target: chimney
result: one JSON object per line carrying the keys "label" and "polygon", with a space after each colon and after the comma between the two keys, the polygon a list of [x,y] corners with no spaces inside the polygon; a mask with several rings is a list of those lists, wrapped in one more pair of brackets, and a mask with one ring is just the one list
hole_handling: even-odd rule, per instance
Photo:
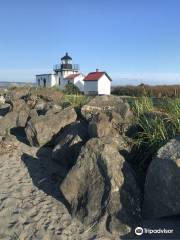
{"label": "chimney", "polygon": [[97,67],[96,72],[99,72],[99,69]]}

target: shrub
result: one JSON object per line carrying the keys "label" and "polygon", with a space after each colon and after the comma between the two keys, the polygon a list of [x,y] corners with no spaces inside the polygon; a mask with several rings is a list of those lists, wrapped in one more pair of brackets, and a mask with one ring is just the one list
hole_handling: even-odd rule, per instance
{"label": "shrub", "polygon": [[121,86],[113,87],[111,92],[112,94],[124,96],[124,95],[129,96],[142,97],[140,96],[158,97],[156,98],[163,97],[180,97],[180,85],[167,85],[151,86],[143,84],[138,85],[140,86]]}
{"label": "shrub", "polygon": [[64,91],[64,93],[67,94],[79,94],[80,92],[79,88],[75,85],[73,83],[69,83],[65,86]]}

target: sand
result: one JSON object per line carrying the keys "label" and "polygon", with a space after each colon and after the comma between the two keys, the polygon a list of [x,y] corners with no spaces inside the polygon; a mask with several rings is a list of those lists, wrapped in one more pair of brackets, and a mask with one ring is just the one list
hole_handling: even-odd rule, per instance
{"label": "sand", "polygon": [[83,225],[77,219],[72,219],[67,209],[60,199],[58,174],[59,166],[55,163],[49,160],[50,149],[45,149],[39,153],[39,149],[31,147],[19,142],[14,139],[0,146],[0,239],[12,239],[10,240],[18,239],[27,240],[34,239],[54,240],[59,239],[65,240],[82,239],[102,239],[104,238],[93,237],[94,233],[85,229]]}

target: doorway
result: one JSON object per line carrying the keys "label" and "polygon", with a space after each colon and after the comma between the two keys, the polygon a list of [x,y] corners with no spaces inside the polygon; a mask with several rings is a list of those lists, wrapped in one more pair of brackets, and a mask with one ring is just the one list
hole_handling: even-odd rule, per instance
{"label": "doorway", "polygon": [[43,84],[45,88],[46,86],[46,79],[43,79]]}

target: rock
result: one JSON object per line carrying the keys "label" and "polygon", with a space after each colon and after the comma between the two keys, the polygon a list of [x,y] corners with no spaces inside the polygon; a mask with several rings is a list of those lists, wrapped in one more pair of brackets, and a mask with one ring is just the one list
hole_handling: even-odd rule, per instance
{"label": "rock", "polygon": [[10,111],[11,107],[11,105],[7,103],[3,103],[5,104],[0,105],[0,116],[4,116]]}
{"label": "rock", "polygon": [[16,125],[18,127],[25,127],[29,116],[29,111],[25,110],[21,110],[23,111],[20,111],[17,118]]}
{"label": "rock", "polygon": [[59,113],[62,109],[62,107],[58,105],[54,104],[50,104],[52,105],[49,105],[47,110],[46,115],[50,115]]}
{"label": "rock", "polygon": [[32,121],[36,121],[36,118],[38,118],[38,114],[36,110],[37,109],[31,109],[29,113],[29,119],[34,120]]}
{"label": "rock", "polygon": [[122,118],[125,119],[133,114],[132,113],[130,110],[129,104],[123,102],[123,101],[120,97],[111,95],[109,96],[97,96],[91,100],[88,104],[84,105],[81,110],[82,115],[88,120],[91,120],[93,115],[94,115],[100,112],[107,113],[107,114],[112,112],[112,111],[116,112],[121,115]]}
{"label": "rock", "polygon": [[18,113],[16,112],[9,112],[9,113],[4,116],[4,117],[0,119],[0,135],[3,136],[10,134],[10,129],[16,127],[17,117],[18,119]]}
{"label": "rock", "polygon": [[5,103],[5,99],[4,96],[0,96],[0,105],[4,104]]}
{"label": "rock", "polygon": [[75,161],[77,158],[82,146],[87,140],[88,138],[87,127],[80,122],[76,122],[67,126],[61,131],[60,131],[59,135],[55,140],[55,146],[52,153],[52,158],[57,161],[60,165],[68,169],[74,165]]}
{"label": "rock", "polygon": [[35,94],[31,94],[29,93],[26,97],[25,99],[26,103],[29,107],[31,109],[35,108],[35,107],[38,102],[38,96]]}
{"label": "rock", "polygon": [[[119,152],[120,149],[124,150],[126,145],[123,138],[94,138],[89,140],[82,149],[76,163],[69,172],[68,174],[61,184],[60,189],[71,208],[72,215],[80,219],[84,224],[89,225],[99,223],[106,216],[105,226],[109,232],[116,232],[120,235],[125,234],[129,231],[127,226],[137,222],[140,218],[140,200],[141,198],[140,191],[134,177],[132,169]],[[113,226],[112,221],[116,222],[115,229]]]}
{"label": "rock", "polygon": [[54,136],[64,127],[69,124],[75,121],[76,121],[77,116],[74,109],[75,108],[69,107],[52,116],[44,116],[42,115],[37,118],[29,120],[28,122],[25,130],[26,132],[27,138],[32,146],[41,146],[49,142],[52,138]]}
{"label": "rock", "polygon": [[3,142],[4,138],[3,136],[0,136],[0,143]]}
{"label": "rock", "polygon": [[12,107],[12,110],[17,112],[21,112],[20,111],[25,109],[29,109],[24,100],[20,99],[14,99],[16,100],[12,100],[9,102]]}
{"label": "rock", "polygon": [[[87,104],[82,107],[81,112],[85,119],[89,121],[90,122],[99,122],[98,123],[91,125],[95,127],[95,124],[99,129],[104,126],[106,121],[109,130],[111,124],[111,129],[113,129],[113,133],[110,135],[117,135],[117,134],[121,135],[125,133],[131,125],[132,117],[133,116],[132,112],[128,103],[123,102],[123,101],[120,97],[111,95],[109,96],[98,96],[94,98]],[[110,124],[107,123],[107,120],[105,121],[105,117],[103,117],[104,120],[99,121],[97,117],[93,117],[101,113],[105,114],[108,116]]]}
{"label": "rock", "polygon": [[30,109],[23,99],[14,99],[16,100],[11,100],[10,103],[11,107],[13,112],[16,112],[18,116],[17,119],[16,123],[16,127],[25,127],[27,120],[29,115]]}
{"label": "rock", "polygon": [[110,114],[111,123],[114,134],[117,135],[117,134],[122,135],[126,133],[132,125],[132,115],[129,113],[128,117],[124,118],[126,119],[122,118],[122,117],[119,113],[112,111]]}
{"label": "rock", "polygon": [[58,105],[53,103],[54,102],[45,102],[44,100],[40,99],[38,101],[37,99],[36,106],[35,104],[34,109],[36,109],[39,115],[48,115],[55,114],[61,111],[62,109],[62,107]]}
{"label": "rock", "polygon": [[37,110],[35,111],[44,112],[44,114],[47,110],[47,104],[44,100],[38,99],[40,100],[37,100],[35,105],[34,108],[35,109]]}
{"label": "rock", "polygon": [[110,135],[112,129],[111,122],[110,123],[109,118],[106,114],[102,113],[98,113],[92,117],[92,119],[89,124],[88,128],[89,136],[92,137],[102,137]]}
{"label": "rock", "polygon": [[7,95],[9,95],[9,99],[14,100],[22,99],[27,95],[29,94],[31,87],[29,86],[24,86],[22,87],[13,87],[9,90],[9,94]]}
{"label": "rock", "polygon": [[143,211],[145,218],[158,218],[168,216],[176,215],[180,214],[180,190],[179,192],[180,186],[180,137],[176,137],[160,148],[156,155],[153,159],[148,169],[145,185],[145,190],[143,207]]}
{"label": "rock", "polygon": [[50,88],[38,88],[36,89],[31,89],[30,93],[31,95],[35,95],[37,96],[46,102],[53,102],[53,103],[58,105],[60,104],[63,97],[63,93],[58,89]]}

